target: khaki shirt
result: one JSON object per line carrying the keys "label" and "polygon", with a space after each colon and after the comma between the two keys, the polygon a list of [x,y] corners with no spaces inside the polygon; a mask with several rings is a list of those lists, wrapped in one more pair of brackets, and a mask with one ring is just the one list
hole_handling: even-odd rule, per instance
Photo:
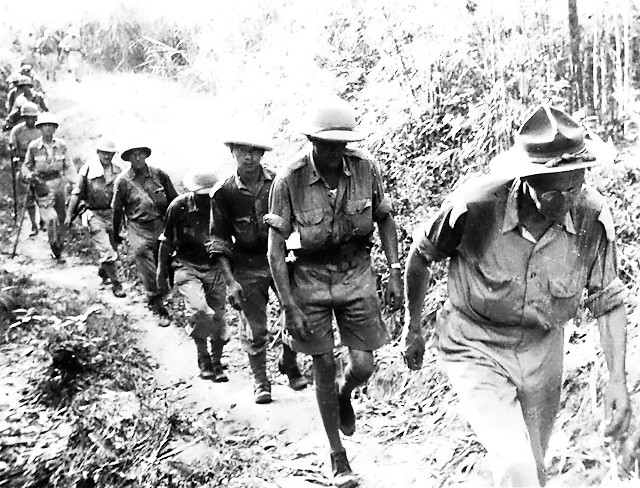
{"label": "khaki shirt", "polygon": [[158,240],[167,244],[172,251],[176,250],[176,260],[185,264],[198,266],[211,267],[212,261],[205,247],[205,243],[210,239],[211,219],[211,198],[204,198],[202,204],[198,205],[192,191],[181,195],[174,199],[167,210],[163,231]]}
{"label": "khaki shirt", "polygon": [[87,206],[90,210],[106,210],[111,209],[111,203],[113,199],[114,189],[114,182],[116,178],[122,170],[119,166],[112,164],[105,170],[99,160],[87,163],[80,168],[79,172],[79,176],[73,189],[72,194],[77,196],[86,202]]}
{"label": "khaki shirt", "polygon": [[74,182],[76,177],[76,167],[69,161],[66,144],[60,139],[53,137],[51,144],[46,144],[40,136],[31,142],[28,146],[22,169],[23,178],[28,179],[34,174],[43,181],[47,181],[64,177],[68,182]]}
{"label": "khaki shirt", "polygon": [[21,162],[23,162],[29,145],[32,141],[42,136],[39,129],[35,127],[30,128],[23,122],[13,127],[10,133],[9,140],[13,153],[14,157],[19,158]]}
{"label": "khaki shirt", "polygon": [[[560,326],[575,317],[584,289],[588,292],[587,304],[596,318],[621,305],[626,295],[626,289],[617,276],[615,235],[611,215],[604,199],[595,189],[588,187],[579,195],[575,208],[568,213],[563,225],[554,224],[537,241],[522,224],[523,212],[536,210],[522,191],[522,181],[518,180],[478,194],[471,186],[465,191],[458,192],[459,197],[445,202],[438,213],[416,231],[414,239],[418,251],[428,260],[435,261],[449,258],[448,290],[451,304],[477,324],[551,328]],[[464,201],[464,194],[476,194],[472,201]]]}
{"label": "khaki shirt", "polygon": [[163,219],[170,202],[178,195],[168,175],[163,171],[157,168],[147,166],[147,171],[141,175],[137,175],[131,170],[121,173],[114,182],[114,194],[112,204],[112,209],[123,209],[128,220],[143,222],[149,222],[159,219]]}
{"label": "khaki shirt", "polygon": [[233,252],[255,254],[266,256],[267,250],[268,228],[264,221],[264,216],[268,213],[269,195],[273,180],[273,172],[263,167],[262,176],[262,185],[255,196],[251,191],[242,181],[238,174],[229,177],[216,191],[213,196],[215,217],[212,229],[212,241],[209,246],[213,254],[226,254],[229,258]]}
{"label": "khaki shirt", "polygon": [[280,171],[275,179],[271,190],[269,212],[265,217],[267,224],[277,230],[287,239],[293,231],[299,231],[301,250],[317,252],[331,249],[350,242],[370,242],[374,228],[374,223],[386,217],[392,210],[390,199],[385,195],[382,179],[376,164],[361,151],[348,149],[344,155],[343,165],[336,190],[331,190],[319,174],[313,161],[312,155],[308,154]]}

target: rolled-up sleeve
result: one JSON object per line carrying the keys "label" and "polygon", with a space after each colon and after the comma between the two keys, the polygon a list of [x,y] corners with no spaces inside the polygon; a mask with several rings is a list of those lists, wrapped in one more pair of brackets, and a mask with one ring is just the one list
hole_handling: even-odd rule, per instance
{"label": "rolled-up sleeve", "polygon": [[212,217],[211,221],[210,238],[205,244],[206,251],[212,259],[222,255],[230,259],[232,258],[233,246],[230,229],[230,224],[224,201],[219,189],[211,199],[211,213]]}
{"label": "rolled-up sleeve", "polygon": [[429,261],[440,261],[453,256],[456,252],[456,250],[461,241],[464,230],[466,218],[466,214],[462,214],[453,223],[450,217],[453,207],[445,203],[441,209],[424,223],[417,227],[413,234],[413,244],[417,251]]}
{"label": "rolled-up sleeve", "polygon": [[373,218],[374,222],[379,222],[385,218],[388,214],[392,213],[393,209],[391,200],[385,193],[384,185],[378,165],[374,162],[370,161],[372,169],[372,196]]}
{"label": "rolled-up sleeve", "polygon": [[269,198],[269,212],[264,216],[263,220],[266,225],[279,232],[284,239],[288,238],[292,231],[292,211],[289,188],[287,180],[282,177],[276,177],[271,188]]}
{"label": "rolled-up sleeve", "polygon": [[75,195],[82,199],[86,199],[87,185],[87,176],[89,169],[87,165],[84,165],[80,170],[71,193],[73,195]]}
{"label": "rolled-up sleeve", "polygon": [[628,294],[628,290],[617,275],[617,251],[615,239],[610,239],[614,235],[608,235],[603,229],[601,242],[597,252],[596,258],[589,275],[587,286],[587,291],[588,295],[585,304],[596,318],[606,314],[619,306],[623,305]]}
{"label": "rolled-up sleeve", "polygon": [[171,251],[175,250],[177,243],[177,232],[175,224],[178,218],[177,214],[179,209],[179,205],[170,205],[167,210],[163,230],[161,234],[159,235],[158,240],[167,246],[168,246]]}

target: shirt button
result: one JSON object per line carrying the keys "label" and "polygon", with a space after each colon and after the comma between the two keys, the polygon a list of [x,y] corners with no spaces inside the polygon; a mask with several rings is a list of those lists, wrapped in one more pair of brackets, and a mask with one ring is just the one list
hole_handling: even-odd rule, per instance
{"label": "shirt button", "polygon": [[531,278],[535,278],[536,277],[536,273],[534,272],[533,271],[530,275]]}

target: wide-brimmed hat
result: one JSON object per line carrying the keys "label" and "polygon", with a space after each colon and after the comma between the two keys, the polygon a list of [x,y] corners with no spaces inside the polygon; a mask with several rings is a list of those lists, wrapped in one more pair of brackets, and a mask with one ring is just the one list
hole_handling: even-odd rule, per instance
{"label": "wide-brimmed hat", "polygon": [[38,117],[35,126],[38,126],[47,124],[51,124],[56,126],[57,128],[59,125],[59,123],[56,117],[50,112],[43,112],[38,115]]}
{"label": "wide-brimmed hat", "polygon": [[587,168],[614,161],[616,152],[612,145],[606,144],[595,134],[587,131],[562,110],[548,105],[541,105],[528,115],[515,139],[515,144],[511,149],[496,156],[490,163],[491,173],[509,178],[564,172]]}
{"label": "wide-brimmed hat", "polygon": [[186,174],[183,178],[182,183],[188,191],[195,191],[212,188],[219,182],[219,177],[215,173],[209,172],[199,172],[193,171]]}
{"label": "wide-brimmed hat", "polygon": [[129,157],[134,150],[139,149],[143,150],[144,151],[146,155],[145,156],[147,159],[151,154],[152,152],[150,148],[146,146],[142,145],[135,145],[131,144],[124,147],[128,147],[122,152],[120,156],[122,160],[129,161]]}
{"label": "wide-brimmed hat", "polygon": [[109,153],[116,153],[117,151],[116,146],[114,141],[106,137],[101,137],[98,141],[96,145],[96,150]]}
{"label": "wide-brimmed hat", "polygon": [[300,129],[301,133],[309,137],[321,140],[345,142],[361,141],[365,137],[357,130],[356,115],[355,111],[349,102],[337,98],[324,101],[318,104],[310,113],[307,120]]}
{"label": "wide-brimmed hat", "polygon": [[257,148],[266,151],[271,151],[273,148],[273,143],[267,131],[262,127],[254,124],[253,126],[245,126],[241,128],[233,130],[224,138],[223,143],[228,146],[237,145]]}

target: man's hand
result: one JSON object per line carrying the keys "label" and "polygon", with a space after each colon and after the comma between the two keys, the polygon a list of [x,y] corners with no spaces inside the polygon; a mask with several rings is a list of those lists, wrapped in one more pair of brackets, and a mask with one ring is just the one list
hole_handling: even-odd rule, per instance
{"label": "man's hand", "polygon": [[229,303],[234,309],[238,310],[242,310],[242,304],[245,300],[244,292],[242,287],[234,278],[227,286],[227,299]]}
{"label": "man's hand", "polygon": [[71,226],[72,221],[72,217],[71,215],[67,215],[65,218],[64,223],[63,225],[68,228]]}
{"label": "man's hand", "polygon": [[307,318],[297,305],[284,306],[285,326],[289,333],[295,340],[302,341],[308,341],[312,336],[312,331],[310,330]]}
{"label": "man's hand", "polygon": [[165,294],[169,292],[168,277],[168,270],[166,266],[159,264],[156,271],[156,287],[160,293]]}
{"label": "man's hand", "polygon": [[418,370],[422,367],[425,348],[425,341],[420,330],[416,330],[409,328],[407,319],[407,321],[402,334],[403,350],[403,355],[406,365],[412,370]]}
{"label": "man's hand", "polygon": [[606,389],[604,399],[606,425],[605,430],[605,436],[618,436],[625,433],[629,427],[631,416],[631,409],[628,392],[625,381],[614,381],[610,382]]}
{"label": "man's hand", "polygon": [[404,300],[403,288],[400,270],[392,269],[388,281],[385,292],[385,302],[391,309],[394,312],[402,308]]}

